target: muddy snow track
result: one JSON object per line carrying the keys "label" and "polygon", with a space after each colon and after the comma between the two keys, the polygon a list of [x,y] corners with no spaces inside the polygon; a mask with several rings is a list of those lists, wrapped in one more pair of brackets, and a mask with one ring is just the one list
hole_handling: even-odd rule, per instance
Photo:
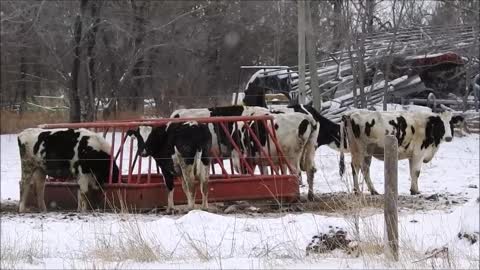
{"label": "muddy snow track", "polygon": [[[335,193],[325,193],[316,196],[315,201],[309,203],[303,196],[300,201],[295,203],[280,205],[274,201],[240,201],[225,203],[211,203],[208,211],[213,213],[229,215],[239,215],[265,217],[273,217],[289,213],[312,213],[330,216],[350,216],[354,213],[363,216],[367,216],[383,212],[383,195],[366,195],[358,196],[342,192]],[[446,192],[446,193],[423,194],[414,196],[408,195],[399,195],[399,208],[400,214],[406,214],[421,211],[425,212],[435,210],[439,210],[448,211],[454,207],[461,205],[467,202],[468,198],[465,193],[458,193],[454,194]],[[34,208],[32,212],[22,214],[18,213],[18,201],[3,201],[0,205],[0,210],[2,218],[16,217],[20,216],[41,218],[50,217],[62,219],[75,219],[88,216],[100,216],[104,214],[113,214],[117,212],[113,210],[95,210],[84,213],[79,213],[75,211],[68,211],[60,209],[51,210],[47,213],[36,213]],[[165,209],[158,209],[138,210],[130,210],[129,213],[135,213],[150,216],[165,215]],[[188,212],[184,204],[176,206],[178,210],[175,216],[181,216]]]}

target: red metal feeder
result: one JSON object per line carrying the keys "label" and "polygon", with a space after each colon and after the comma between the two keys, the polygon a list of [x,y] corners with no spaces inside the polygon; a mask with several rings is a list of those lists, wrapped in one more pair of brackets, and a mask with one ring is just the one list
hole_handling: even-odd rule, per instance
{"label": "red metal feeder", "polygon": [[[126,131],[142,125],[161,126],[171,122],[194,121],[216,125],[220,129],[228,131],[227,126],[239,122],[249,123],[255,121],[273,124],[272,116],[241,116],[237,117],[182,118],[168,119],[145,119],[126,121],[109,121],[84,123],[46,124],[42,128],[86,128],[98,132],[103,132],[103,136],[111,143],[111,162],[108,183],[103,186],[101,191],[91,193],[89,197],[92,208],[109,209],[131,209],[142,210],[167,206],[167,190],[162,176],[157,170],[152,158],[145,158],[137,157],[133,147],[137,145],[133,138],[126,138]],[[247,173],[241,174],[234,172],[231,158],[225,159],[220,158],[216,153],[211,153],[212,159],[209,184],[209,202],[220,202],[240,200],[257,200],[270,199],[280,203],[296,201],[299,197],[299,189],[297,177],[284,171],[283,167],[291,168],[278,144],[274,129],[267,128],[267,134],[273,145],[268,144],[268,151],[261,151],[260,156],[270,164],[269,169],[264,171],[253,168],[245,158],[241,157],[241,163],[246,167]],[[48,208],[70,210],[75,210],[77,206],[77,192],[78,186],[76,182],[63,179],[55,179],[48,177],[45,189],[45,202]],[[174,199],[175,205],[187,203],[179,178],[175,182]],[[114,183],[111,174],[115,161],[121,172],[118,183]],[[247,128],[250,137],[258,146],[260,141],[255,130]],[[270,154],[272,147],[276,147],[280,156],[276,165]],[[233,149],[240,149],[228,132],[225,133]],[[35,205],[35,195],[32,188],[29,197],[29,205]],[[197,185],[196,203],[201,203],[201,195]],[[132,166],[134,158],[139,160]]]}

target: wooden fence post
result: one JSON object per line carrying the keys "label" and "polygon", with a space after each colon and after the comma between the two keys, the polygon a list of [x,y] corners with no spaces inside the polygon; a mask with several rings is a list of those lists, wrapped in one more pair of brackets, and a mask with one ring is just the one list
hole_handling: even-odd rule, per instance
{"label": "wooden fence post", "polygon": [[385,231],[385,239],[386,243],[385,248],[385,252],[386,256],[396,261],[399,259],[398,228],[398,214],[397,210],[398,194],[397,176],[398,174],[398,143],[396,137],[392,135],[387,135],[385,139],[384,156],[384,188],[385,192],[384,199],[384,209]]}

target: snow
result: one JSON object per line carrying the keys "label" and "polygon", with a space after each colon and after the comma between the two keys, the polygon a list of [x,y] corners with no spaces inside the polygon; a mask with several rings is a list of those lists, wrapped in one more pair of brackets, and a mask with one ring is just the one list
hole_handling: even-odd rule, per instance
{"label": "snow", "polygon": [[409,56],[405,57],[405,59],[412,60],[427,58],[431,58],[441,56],[447,53],[435,53],[433,54],[427,54],[415,56]]}
{"label": "snow", "polygon": [[260,69],[253,74],[250,78],[245,87],[245,90],[248,89],[249,84],[254,82],[253,81],[257,78],[262,78],[268,76],[276,76],[280,79],[288,78],[289,74],[289,72],[291,77],[298,76],[295,72],[290,73],[292,71],[288,71],[289,66],[281,66],[283,67],[275,68],[264,68]]}
{"label": "snow", "polygon": [[[416,105],[410,104],[412,105],[405,105],[390,103],[388,104],[387,105],[387,111],[409,111],[428,112],[432,112],[431,108],[423,106]],[[377,104],[373,107],[378,111],[383,111],[383,104]]]}
{"label": "snow", "polygon": [[[451,268],[440,258],[414,262],[426,257],[425,252],[444,246],[448,247],[455,268],[467,268],[478,269],[479,251],[479,242],[472,244],[456,235],[460,232],[473,234],[479,231],[479,189],[469,188],[470,184],[479,186],[479,135],[468,135],[443,144],[432,161],[423,165],[419,181],[420,190],[426,196],[430,194],[452,194],[466,198],[467,202],[431,210],[403,210],[399,211],[400,262],[395,263],[387,261],[383,254],[365,254],[359,257],[352,256],[338,250],[324,254],[306,256],[305,249],[314,234],[328,230],[328,226],[339,226],[345,228],[350,236],[354,234],[354,214],[309,212],[290,214],[245,214],[225,215],[196,210],[180,216],[169,216],[149,214],[115,214],[107,213],[85,214],[52,212],[47,214],[31,214],[1,213],[1,228],[2,268],[56,268],[140,268],[147,269],[170,268],[174,269],[197,268],[261,268],[315,269],[326,268],[431,268],[434,259],[438,267]],[[20,167],[16,135],[9,134],[0,136],[1,148],[1,201],[16,203],[19,197],[18,183],[20,176]],[[316,153],[317,169],[314,188],[316,193],[341,192],[349,190],[350,185],[338,175],[338,153],[322,146]],[[360,241],[383,241],[383,213],[379,210],[363,213],[359,217]],[[407,161],[399,161],[399,195],[409,196],[410,185]],[[383,162],[373,160],[371,168],[372,179],[377,190],[383,194]],[[14,249],[19,258],[12,261],[8,256]],[[153,258],[148,258],[145,246],[154,253]],[[421,110],[412,105],[411,110]],[[307,191],[303,186],[302,193]]]}

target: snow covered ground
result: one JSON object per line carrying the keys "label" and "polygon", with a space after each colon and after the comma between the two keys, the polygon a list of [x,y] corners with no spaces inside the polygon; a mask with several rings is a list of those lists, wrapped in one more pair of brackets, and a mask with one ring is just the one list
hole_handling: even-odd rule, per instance
{"label": "snow covered ground", "polygon": [[[330,214],[319,212],[284,214],[216,214],[195,210],[184,215],[168,216],[150,214],[72,213],[22,214],[3,212],[1,218],[1,268],[142,268],[146,269],[171,268],[179,269],[192,268],[240,268],[244,269],[271,268],[305,269],[334,268],[479,268],[479,241],[473,244],[465,238],[460,239],[458,235],[479,235],[479,204],[476,200],[479,196],[479,135],[470,135],[442,144],[434,160],[423,166],[419,181],[420,191],[426,196],[433,194],[446,194],[451,198],[464,198],[468,202],[462,203],[449,199],[446,206],[433,210],[415,210],[401,211],[399,216],[400,252],[400,261],[395,263],[386,260],[382,250],[384,228],[383,213],[377,209],[369,214],[357,216],[350,214]],[[330,225],[345,228],[350,236],[354,235],[358,223],[361,254],[351,254],[338,250],[321,254],[306,255],[305,248],[315,234],[327,231]],[[1,135],[1,199],[3,203],[17,201],[19,197],[18,185],[20,170],[17,144],[15,135]],[[323,147],[317,150],[318,171],[315,176],[315,193],[341,192],[350,190],[350,184],[338,177],[338,153]],[[407,161],[399,161],[399,193],[408,197],[410,184]],[[375,186],[379,192],[383,192],[383,163],[373,160],[371,171]],[[434,248],[448,247],[448,256],[440,251],[435,258],[427,258]]]}

